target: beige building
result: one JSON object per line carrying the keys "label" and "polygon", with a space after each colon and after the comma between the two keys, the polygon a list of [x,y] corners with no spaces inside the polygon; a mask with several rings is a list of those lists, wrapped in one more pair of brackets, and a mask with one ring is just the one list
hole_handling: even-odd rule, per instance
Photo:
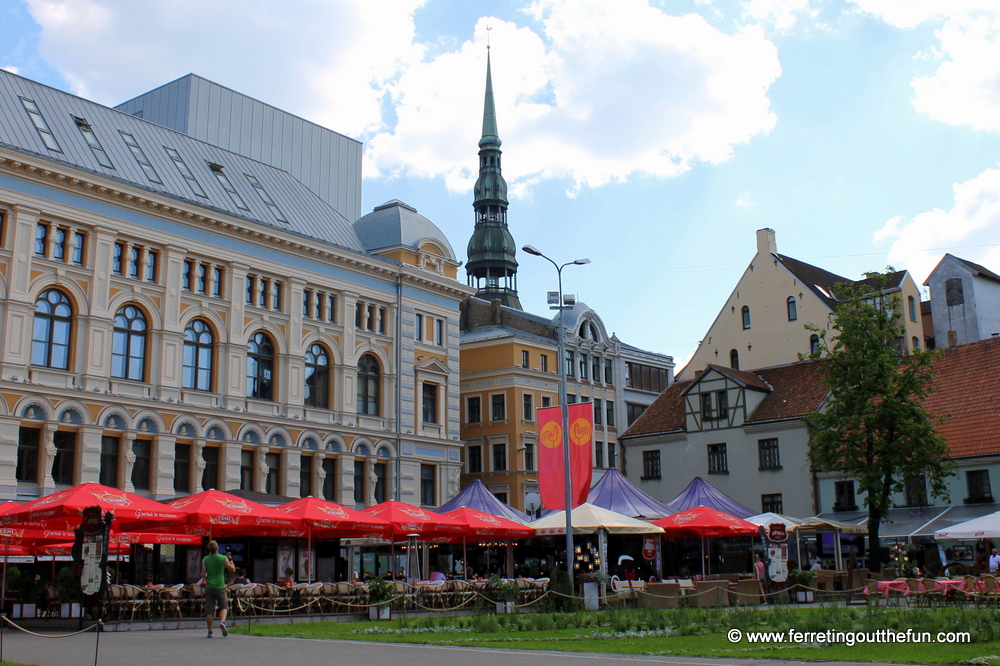
{"label": "beige building", "polygon": [[287,172],[140,119],[0,70],[0,318],[0,498],[25,500],[76,483],[97,481],[161,498],[213,488],[247,490],[292,496],[316,495],[357,507],[392,498],[435,507],[459,489],[462,445],[459,435],[458,304],[473,291],[456,280],[458,263],[445,236],[411,207],[394,200],[353,223]]}
{"label": "beige building", "polygon": [[[756,232],[756,253],[706,334],[688,365],[678,374],[678,378],[690,379],[690,368],[698,370],[711,363],[745,370],[796,362],[801,354],[808,354],[819,341],[819,336],[805,328],[806,323],[830,331],[836,303],[832,287],[838,283],[864,284],[865,280],[855,281],[778,253],[773,229],[761,229]],[[906,329],[900,343],[903,353],[907,353],[915,346],[920,346],[924,335],[921,321],[919,288],[907,271],[894,273],[884,292],[898,295],[903,309],[900,322]]]}

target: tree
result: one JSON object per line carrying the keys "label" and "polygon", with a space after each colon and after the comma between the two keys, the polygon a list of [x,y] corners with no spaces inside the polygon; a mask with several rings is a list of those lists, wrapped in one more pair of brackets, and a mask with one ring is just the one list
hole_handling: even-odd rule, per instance
{"label": "tree", "polygon": [[944,439],[935,432],[942,418],[925,412],[921,402],[931,392],[935,361],[940,353],[915,348],[910,355],[902,356],[901,300],[897,295],[884,293],[893,271],[875,274],[858,284],[837,284],[834,290],[838,303],[832,328],[838,335],[830,342],[824,331],[812,325],[806,327],[819,335],[822,343],[812,358],[825,357],[830,366],[827,382],[830,391],[821,410],[806,416],[810,426],[809,452],[814,469],[823,472],[835,472],[855,481],[857,492],[864,493],[869,515],[869,559],[872,570],[881,570],[882,560],[878,532],[894,505],[893,494],[903,492],[908,485],[928,482],[931,494],[949,501],[945,479],[952,474],[952,465],[943,458],[950,452]]}

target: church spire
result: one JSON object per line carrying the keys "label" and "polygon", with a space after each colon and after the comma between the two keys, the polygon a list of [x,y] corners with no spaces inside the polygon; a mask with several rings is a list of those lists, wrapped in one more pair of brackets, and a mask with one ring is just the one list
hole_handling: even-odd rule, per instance
{"label": "church spire", "polygon": [[466,265],[469,285],[477,289],[477,297],[490,301],[497,299],[504,305],[521,310],[516,288],[517,261],[515,257],[516,245],[507,227],[507,186],[501,174],[501,141],[498,135],[492,83],[490,56],[488,50],[482,137],[479,142],[480,169],[474,190],[475,230],[468,246],[468,260]]}

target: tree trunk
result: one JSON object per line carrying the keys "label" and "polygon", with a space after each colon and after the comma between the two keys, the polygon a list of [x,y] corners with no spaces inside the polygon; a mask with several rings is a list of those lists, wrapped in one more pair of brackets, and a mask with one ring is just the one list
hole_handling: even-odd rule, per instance
{"label": "tree trunk", "polygon": [[879,532],[882,516],[876,511],[869,511],[868,529],[869,547],[868,554],[869,566],[870,572],[881,572],[883,559],[882,556],[882,550],[879,539]]}

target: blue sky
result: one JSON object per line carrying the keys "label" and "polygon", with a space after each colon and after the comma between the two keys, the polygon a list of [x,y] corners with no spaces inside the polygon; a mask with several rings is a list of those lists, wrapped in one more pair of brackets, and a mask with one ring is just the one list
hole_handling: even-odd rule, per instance
{"label": "blue sky", "polygon": [[[364,210],[396,197],[404,200],[443,228],[462,260],[473,225],[471,202],[481,124],[487,34],[490,41],[504,172],[511,189],[510,228],[518,244],[530,243],[559,260],[589,257],[593,264],[567,269],[564,282],[626,342],[687,360],[754,253],[754,230],[775,228],[779,252],[849,277],[889,265],[910,270],[919,284],[946,251],[1000,272],[1000,14],[996,0],[615,0],[549,0],[486,2],[463,0],[297,0],[278,4],[265,1],[8,0],[0,5],[0,67],[103,103],[113,105],[191,71],[366,142]],[[520,254],[519,291],[525,308],[541,314],[555,278],[547,262]]]}

